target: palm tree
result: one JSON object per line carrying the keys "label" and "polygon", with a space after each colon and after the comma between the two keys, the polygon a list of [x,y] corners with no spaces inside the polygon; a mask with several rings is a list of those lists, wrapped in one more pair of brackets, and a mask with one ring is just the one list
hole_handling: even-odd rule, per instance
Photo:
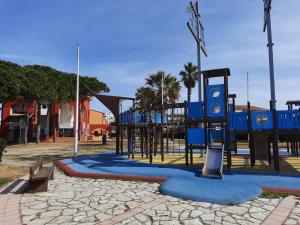
{"label": "palm tree", "polygon": [[192,88],[194,88],[196,84],[196,74],[198,70],[197,66],[194,65],[190,62],[188,62],[188,63],[184,65],[184,71],[182,71],[179,73],[181,77],[181,80],[184,84],[187,89],[187,99],[189,103],[191,99],[191,92]]}
{"label": "palm tree", "polygon": [[162,79],[163,81],[163,99],[165,104],[174,104],[178,100],[180,92],[181,87],[179,82],[176,77],[172,76],[171,74],[167,74],[163,71],[159,71],[156,73],[152,74],[151,73],[147,79],[146,77],[146,86],[150,88],[151,88],[152,92],[155,97],[152,101],[155,106],[157,106],[161,105],[162,99]]}
{"label": "palm tree", "polygon": [[140,109],[150,109],[152,107],[153,103],[153,99],[155,99],[155,96],[151,88],[149,87],[139,87],[141,88],[137,89],[135,96],[136,100],[136,106]]}

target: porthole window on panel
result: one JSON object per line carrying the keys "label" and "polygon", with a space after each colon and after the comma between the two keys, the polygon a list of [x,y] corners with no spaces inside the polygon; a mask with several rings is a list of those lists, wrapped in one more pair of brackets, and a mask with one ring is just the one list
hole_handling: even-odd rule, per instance
{"label": "porthole window on panel", "polygon": [[264,114],[259,114],[261,115],[257,115],[256,118],[256,123],[261,126],[263,126],[267,125],[269,121],[269,117],[268,116]]}
{"label": "porthole window on panel", "polygon": [[221,106],[218,104],[214,104],[211,108],[211,112],[215,114],[219,114],[221,111]]}
{"label": "porthole window on panel", "polygon": [[211,92],[211,96],[214,98],[218,98],[219,97],[221,93],[219,89],[213,89]]}

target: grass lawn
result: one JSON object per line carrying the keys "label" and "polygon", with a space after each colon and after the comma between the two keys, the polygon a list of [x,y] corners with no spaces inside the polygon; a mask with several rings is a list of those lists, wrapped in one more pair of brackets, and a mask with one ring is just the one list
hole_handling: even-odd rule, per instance
{"label": "grass lawn", "polygon": [[281,192],[280,192],[264,191],[261,195],[260,197],[264,198],[268,198],[269,199],[282,197],[283,198],[287,197],[291,195],[298,197],[300,197],[300,194],[299,193],[295,193]]}
{"label": "grass lawn", "polygon": [[11,181],[10,178],[0,178],[0,187]]}

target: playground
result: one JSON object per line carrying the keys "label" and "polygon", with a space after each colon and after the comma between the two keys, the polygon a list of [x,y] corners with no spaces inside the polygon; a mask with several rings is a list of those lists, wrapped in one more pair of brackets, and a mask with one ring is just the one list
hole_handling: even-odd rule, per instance
{"label": "playground", "polygon": [[[200,201],[221,204],[237,204],[256,198],[265,190],[281,192],[300,193],[299,165],[298,161],[300,141],[300,111],[294,108],[299,105],[299,101],[287,101],[288,110],[276,110],[273,62],[273,55],[270,53],[270,69],[271,99],[269,103],[269,110],[251,111],[251,102],[247,101],[247,110],[240,112],[236,111],[236,95],[229,92],[229,79],[231,73],[229,68],[225,68],[202,71],[198,75],[198,79],[203,78],[203,84],[199,83],[199,101],[170,104],[164,104],[163,89],[161,91],[162,104],[144,108],[136,107],[134,98],[121,97],[104,95],[95,95],[114,115],[116,119],[116,149],[115,154],[111,153],[62,160],[55,163],[68,175],[88,178],[106,178],[128,180],[138,180],[150,182],[161,182],[160,192],[165,194],[189,200]],[[238,143],[242,135],[246,137],[248,148],[239,150]],[[124,111],[120,106],[122,101],[131,101],[133,105]],[[269,53],[273,51],[269,31]],[[268,18],[270,14],[270,6],[264,9]],[[266,21],[265,27],[270,27],[270,21]],[[204,45],[202,51],[206,54]]]}
{"label": "playground", "polygon": [[[53,128],[53,143],[40,143],[41,115],[36,118],[26,112],[27,124],[31,117],[35,119],[32,134],[37,137],[37,144],[27,144],[17,146],[11,145],[3,150],[3,160],[0,166],[0,224],[93,224],[104,225],[115,224],[119,225],[134,224],[261,224],[300,224],[300,163],[299,159],[300,139],[300,100],[285,99],[285,108],[278,109],[275,88],[275,78],[271,21],[271,0],[263,0],[264,22],[263,31],[267,33],[269,68],[270,97],[264,104],[264,108],[256,107],[249,99],[247,89],[247,101],[243,110],[239,109],[237,102],[241,102],[240,90],[231,87],[231,81],[240,79],[239,75],[232,64],[226,62],[225,67],[214,64],[213,68],[201,69],[201,56],[208,56],[204,35],[204,27],[199,13],[198,2],[190,2],[188,9],[190,16],[186,24],[197,44],[197,67],[190,62],[184,65],[185,71],[180,71],[181,80],[161,70],[148,76],[144,85],[136,89],[135,98],[131,92],[131,97],[101,94],[110,91],[107,85],[93,78],[80,81],[80,44],[77,42],[77,74],[72,74],[72,80],[67,80],[68,74],[46,68],[52,73],[45,73],[44,80],[57,86],[44,85],[54,97],[53,101],[65,101],[60,95],[65,92],[52,93],[54,89],[70,92],[72,96],[65,95],[66,99],[71,99],[75,109],[71,108],[66,119],[68,127],[63,128],[62,136],[56,138],[56,123],[61,122],[54,114],[60,115],[62,110],[59,105],[44,115],[48,131]],[[90,101],[92,98],[106,108],[114,117],[113,122],[108,122],[111,132],[104,131],[96,132],[98,139],[94,141],[90,140],[89,106],[85,108],[80,100]],[[187,89],[187,98],[181,98],[181,81]],[[191,101],[192,89],[197,87],[197,100]],[[37,99],[38,108],[33,110],[40,113],[45,107]],[[110,81],[118,83],[120,79],[111,73]],[[22,66],[19,70],[30,74],[37,70],[29,70]],[[122,95],[129,92],[124,79],[121,88],[127,90]],[[13,110],[9,107],[8,115],[17,118],[19,114],[11,115]],[[120,75],[127,66],[112,65],[120,68]],[[19,94],[31,89],[21,87]],[[58,84],[64,80],[65,87],[61,88]],[[19,122],[19,138],[23,127]],[[190,81],[185,80],[190,74]],[[98,64],[101,70],[104,65]],[[50,113],[54,119],[50,121]]]}
{"label": "playground", "polygon": [[[228,79],[231,70],[225,69],[202,71],[204,83],[204,102],[179,103],[168,105],[163,105],[159,108],[151,109],[135,110],[134,106],[127,111],[119,112],[119,105],[122,98],[110,96],[102,96],[98,97],[118,117],[117,124],[116,149],[115,153],[110,153],[62,160],[55,163],[67,174],[80,177],[121,179],[126,180],[138,180],[152,182],[163,182],[159,190],[163,193],[188,200],[201,201],[222,204],[238,204],[257,197],[265,190],[270,190],[279,192],[300,193],[298,154],[300,119],[298,110],[293,110],[291,106],[286,110],[275,110],[270,103],[270,110],[260,111],[250,111],[250,101],[246,112],[235,112],[235,101],[236,95],[229,94]],[[249,149],[238,149],[237,138],[239,134],[247,135]],[[216,77],[220,83],[211,83]],[[184,166],[177,166],[184,161]],[[278,147],[281,138],[281,148]],[[129,159],[124,158],[125,154]]]}

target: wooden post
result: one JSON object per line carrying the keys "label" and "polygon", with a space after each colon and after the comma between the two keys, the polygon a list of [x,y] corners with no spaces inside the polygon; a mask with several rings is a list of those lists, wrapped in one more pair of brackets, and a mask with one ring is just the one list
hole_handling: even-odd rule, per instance
{"label": "wooden post", "polygon": [[161,144],[160,142],[161,150],[161,161],[164,162],[164,110],[162,106],[161,111],[161,134],[160,138],[161,140],[160,139]]}
{"label": "wooden post", "polygon": [[188,104],[185,100],[184,109],[184,121],[185,137],[185,163],[187,167],[188,165],[188,153],[189,149],[188,142],[188,114],[187,107],[188,109]]}
{"label": "wooden post", "polygon": [[[272,107],[273,117],[273,148],[274,164],[274,168],[279,174],[280,169],[279,158],[278,139],[278,135],[277,120],[277,114],[275,109],[273,108]],[[272,106],[272,101],[271,104]]]}
{"label": "wooden post", "polygon": [[123,126],[125,125],[121,125],[120,128],[120,145],[121,155],[123,155],[123,151],[124,145],[123,147],[124,142],[123,144],[124,139],[123,134],[124,136],[124,127]]}
{"label": "wooden post", "polygon": [[144,135],[145,137],[144,132],[144,126],[143,125],[139,128],[140,130],[140,139],[141,153],[141,157],[144,158]]}
{"label": "wooden post", "polygon": [[[149,156],[149,142],[150,138],[149,135],[150,137],[149,132],[149,122],[148,118],[146,118],[145,133],[145,137],[146,135],[145,140],[145,154],[147,159]],[[147,111],[147,113],[149,117],[149,113]]]}
{"label": "wooden post", "polygon": [[119,116],[120,116],[118,113],[116,120],[116,154],[119,155],[120,153],[120,131]]}
{"label": "wooden post", "polygon": [[250,161],[252,162],[250,162],[252,169],[255,165],[255,153],[253,136],[252,129],[251,119],[252,117],[250,107],[250,102],[247,102],[247,106],[248,120],[248,130],[249,140],[250,156]]}
{"label": "wooden post", "polygon": [[158,138],[158,134],[157,136],[158,130],[158,126],[156,122],[153,127],[154,131],[154,135],[153,133],[154,137],[154,156],[156,156],[157,152]]}
{"label": "wooden post", "polygon": [[149,155],[150,153],[149,161],[150,159],[150,164],[154,163],[153,162],[153,129],[152,120],[150,120],[150,123],[148,127],[149,133],[149,144],[150,150]]}
{"label": "wooden post", "polygon": [[231,168],[232,162],[231,155],[230,142],[230,138],[229,121],[229,116],[228,109],[229,111],[228,96],[228,80],[227,73],[224,77],[225,95],[225,108],[226,106],[225,113],[225,120],[226,118],[225,127],[225,148],[227,155],[227,169],[230,170]]}
{"label": "wooden post", "polygon": [[166,129],[166,145],[167,153],[169,153],[169,127],[168,122],[167,120]]}
{"label": "wooden post", "polygon": [[136,136],[135,138],[135,125],[133,121],[132,125],[131,134],[132,145],[131,154],[133,160],[135,156],[134,154],[134,150],[136,145],[135,140]]}
{"label": "wooden post", "polygon": [[[132,143],[131,136],[131,125],[130,122],[127,126],[127,143],[128,149],[127,154],[128,152],[128,158],[130,158],[130,156],[132,149],[131,150],[132,146],[132,145],[131,141]],[[121,149],[122,154],[123,154],[123,150]]]}

